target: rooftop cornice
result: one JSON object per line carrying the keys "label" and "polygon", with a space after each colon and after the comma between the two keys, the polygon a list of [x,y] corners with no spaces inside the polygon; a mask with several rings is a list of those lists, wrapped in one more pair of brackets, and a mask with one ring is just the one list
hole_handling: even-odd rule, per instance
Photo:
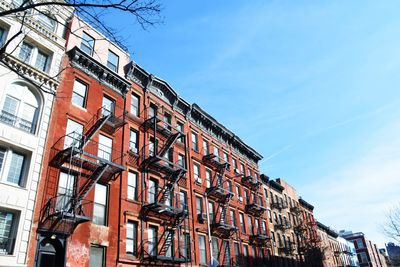
{"label": "rooftop cornice", "polygon": [[325,225],[318,221],[317,220],[317,225],[320,229],[324,231],[329,235],[334,238],[337,238],[339,235],[336,231]]}
{"label": "rooftop cornice", "polygon": [[223,125],[220,123],[205,111],[196,104],[194,103],[192,106],[191,112],[197,119],[201,120],[203,124],[211,128],[211,129],[215,134],[220,135],[234,147],[253,160],[257,162],[263,158],[261,154],[260,154],[244,142],[237,136]]}
{"label": "rooftop cornice", "polygon": [[127,93],[128,89],[130,86],[130,82],[111,70],[76,47],[75,47],[70,50],[67,53],[71,61],[71,65],[81,70],[90,76],[114,90],[123,96]]}
{"label": "rooftop cornice", "polygon": [[307,202],[303,199],[300,197],[299,199],[299,203],[304,207],[311,211],[313,211],[314,207],[314,206]]}
{"label": "rooftop cornice", "polygon": [[269,183],[270,187],[280,192],[281,192],[285,189],[284,187],[274,180],[269,180]]}

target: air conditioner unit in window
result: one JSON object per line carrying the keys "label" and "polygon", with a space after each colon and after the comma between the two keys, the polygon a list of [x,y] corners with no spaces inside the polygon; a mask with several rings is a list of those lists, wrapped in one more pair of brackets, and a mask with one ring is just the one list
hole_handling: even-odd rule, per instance
{"label": "air conditioner unit in window", "polygon": [[201,214],[197,214],[197,218],[199,223],[204,223],[207,219],[207,217],[205,213],[199,213]]}
{"label": "air conditioner unit in window", "polygon": [[199,177],[198,176],[195,180],[195,181],[197,184],[201,184],[202,183],[202,179]]}
{"label": "air conditioner unit in window", "polygon": [[239,196],[238,199],[240,202],[243,202],[243,197],[241,196]]}
{"label": "air conditioner unit in window", "polygon": [[235,168],[234,170],[235,174],[239,174],[240,173],[239,169]]}

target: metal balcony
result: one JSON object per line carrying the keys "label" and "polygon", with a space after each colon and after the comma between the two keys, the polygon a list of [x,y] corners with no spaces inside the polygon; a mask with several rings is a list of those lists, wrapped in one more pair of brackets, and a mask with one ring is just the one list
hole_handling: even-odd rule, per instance
{"label": "metal balcony", "polygon": [[247,213],[254,216],[261,216],[266,210],[266,208],[260,205],[255,202],[254,203],[250,203],[246,204],[245,209],[246,213]]}
{"label": "metal balcony", "polygon": [[206,193],[208,197],[209,198],[216,201],[221,203],[225,203],[229,201],[233,196],[234,194],[228,190],[222,187],[224,186],[221,185],[214,185],[216,186],[212,186],[206,189]]}
{"label": "metal balcony", "polygon": [[293,228],[294,232],[299,235],[304,233],[307,229],[304,225],[300,224],[299,225],[295,225]]}
{"label": "metal balcony", "polygon": [[261,182],[255,179],[254,177],[250,176],[245,176],[243,177],[242,177],[241,181],[243,185],[248,187],[253,190],[255,190],[260,187],[261,183]]}
{"label": "metal balcony", "polygon": [[[50,166],[67,169],[75,170],[82,169],[82,175],[88,177],[92,173],[105,164],[107,164],[108,168],[103,174],[99,181],[104,183],[108,183],[111,180],[115,179],[115,174],[119,173],[125,170],[125,167],[122,165],[124,156],[121,152],[111,148],[103,148],[99,143],[92,140],[83,148],[79,146],[83,136],[75,133],[71,133],[60,138],[51,149],[51,157]],[[69,144],[65,149],[64,144]]]}
{"label": "metal balcony", "polygon": [[79,203],[69,196],[61,195],[60,196],[54,197],[48,200],[41,212],[40,219],[38,227],[40,231],[45,231],[67,235],[70,235],[79,224],[86,222],[93,220],[92,219],[93,206],[91,201],[81,201]]}
{"label": "metal balcony", "polygon": [[149,129],[151,129],[155,130],[155,132],[159,133],[163,136],[167,138],[174,134],[179,134],[179,138],[183,137],[186,135],[185,134],[181,132],[175,127],[174,127],[169,123],[164,120],[165,116],[158,114],[159,115],[152,116],[147,119],[142,123],[141,127],[146,131]]}
{"label": "metal balcony", "polygon": [[4,110],[3,109],[0,113],[0,121],[2,122],[18,128],[29,133],[30,133],[34,134],[36,129],[36,124],[34,121],[30,121],[23,118],[18,117]]}
{"label": "metal balcony", "polygon": [[280,210],[288,208],[288,203],[285,201],[277,201],[279,202],[274,201],[271,203],[271,207],[272,209],[276,209]]}
{"label": "metal balcony", "polygon": [[266,234],[258,233],[254,233],[256,234],[250,235],[250,243],[256,246],[263,247],[269,247],[271,246],[270,242],[271,238]]}
{"label": "metal balcony", "polygon": [[204,155],[202,159],[204,165],[208,166],[208,167],[212,168],[217,171],[224,170],[228,168],[230,166],[228,162],[216,155],[212,154],[206,154],[208,155]]}
{"label": "metal balcony", "polygon": [[165,222],[170,224],[174,224],[179,223],[179,220],[186,218],[188,215],[188,208],[187,204],[181,202],[179,198],[179,193],[172,194],[162,189],[156,191],[154,195],[151,193],[147,193],[151,199],[148,199],[146,204],[142,206],[141,213],[144,218],[151,217],[159,218]]}
{"label": "metal balcony", "polygon": [[292,226],[290,222],[281,222],[283,223],[279,223],[275,225],[275,229],[283,231],[286,231],[292,228]]}
{"label": "metal balcony", "polygon": [[223,239],[229,238],[233,233],[237,231],[237,227],[233,226],[230,222],[223,220],[218,221],[220,222],[213,222],[211,225],[211,229],[212,235]]}
{"label": "metal balcony", "polygon": [[286,245],[282,243],[278,245],[278,251],[281,253],[283,253],[287,255],[292,255],[296,249],[296,248],[295,244],[291,243],[287,243]]}
{"label": "metal balcony", "polygon": [[294,214],[299,215],[301,212],[301,208],[297,206],[294,206],[290,208],[290,211]]}

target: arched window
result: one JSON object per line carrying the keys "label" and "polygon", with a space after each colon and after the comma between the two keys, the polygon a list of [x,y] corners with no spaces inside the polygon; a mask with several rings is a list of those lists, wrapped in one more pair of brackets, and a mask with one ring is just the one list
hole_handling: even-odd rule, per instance
{"label": "arched window", "polygon": [[5,91],[4,99],[1,104],[0,121],[34,134],[36,131],[37,124],[40,111],[41,102],[39,97],[35,94],[32,91],[25,83],[17,82],[10,85]]}
{"label": "arched window", "polygon": [[53,17],[53,16],[47,13],[43,12],[42,12],[38,14],[38,19],[40,22],[42,24],[50,30],[50,31],[55,32],[56,28],[56,21]]}

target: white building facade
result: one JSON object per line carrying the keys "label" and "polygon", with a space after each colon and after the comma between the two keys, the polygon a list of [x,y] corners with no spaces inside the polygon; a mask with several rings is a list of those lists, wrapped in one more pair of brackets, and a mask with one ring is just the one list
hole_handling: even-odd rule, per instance
{"label": "white building facade", "polygon": [[[1,55],[0,68],[0,266],[26,266],[28,244],[30,235],[33,213],[43,157],[43,153],[55,90],[57,88],[62,59],[65,52],[65,40],[66,24],[73,11],[64,7],[59,9],[43,7],[38,11],[34,10],[27,12],[24,17],[21,13],[0,18],[0,42],[1,46],[12,40],[6,47],[6,53]],[[23,1],[0,1],[0,12],[21,5]]]}

